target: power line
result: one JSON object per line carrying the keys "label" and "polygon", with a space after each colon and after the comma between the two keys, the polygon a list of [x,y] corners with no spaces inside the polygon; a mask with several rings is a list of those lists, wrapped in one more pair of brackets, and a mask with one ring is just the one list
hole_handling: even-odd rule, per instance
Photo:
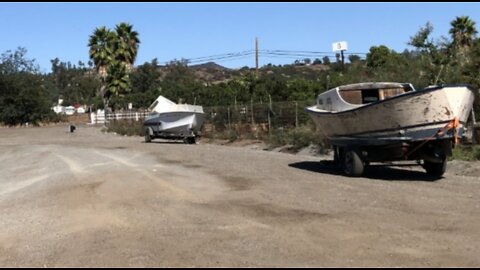
{"label": "power line", "polygon": [[232,56],[232,57],[234,56],[246,54],[251,54],[255,51],[253,50],[249,50],[240,52],[232,53],[227,53],[215,55],[201,57],[191,58],[186,59],[189,60],[194,61],[201,60],[207,58],[207,59],[212,58],[220,58]]}
{"label": "power line", "polygon": [[[329,52],[313,51],[303,51],[285,50],[259,50],[262,52],[272,53],[276,53],[295,54],[334,54],[333,52]],[[365,55],[368,53],[351,52],[349,53],[344,53],[347,54],[356,54]]]}
{"label": "power line", "polygon": [[[227,59],[240,57],[245,56],[249,56],[255,53],[252,49],[251,51],[246,51],[235,53],[230,53],[214,55],[201,57],[191,58],[182,58],[181,60],[185,61],[189,64],[201,63],[204,62],[217,61]],[[172,62],[173,61],[164,61],[160,63],[168,64]]]}
{"label": "power line", "polygon": [[209,57],[211,58],[205,57],[201,59],[185,59],[189,64],[206,62],[223,60],[227,59],[231,59],[239,57],[248,56],[250,56],[254,54],[254,52],[250,52],[246,53],[240,53],[229,55],[222,56],[216,57]]}
{"label": "power line", "polygon": [[[222,59],[220,59],[214,60],[216,62],[225,62],[238,60],[240,59],[251,58],[251,55],[244,55],[242,56],[233,57]],[[190,64],[197,64],[209,62],[212,62],[213,60],[209,60],[207,61],[189,62],[187,63]]]}
{"label": "power line", "polygon": [[[311,58],[326,57],[336,59],[336,53],[330,52],[313,51],[297,50],[299,51],[291,50],[258,50],[258,56],[264,58],[281,58],[288,59]],[[246,58],[256,54],[256,50],[245,50],[245,51],[229,53],[218,54],[207,56],[198,57],[190,58],[182,58],[181,61],[186,61],[187,64],[196,64],[210,62],[214,61],[219,62],[224,62],[237,60]],[[352,53],[344,53],[347,55],[366,55],[367,53],[350,52]],[[175,60],[170,61],[159,62],[164,64],[168,64]]]}

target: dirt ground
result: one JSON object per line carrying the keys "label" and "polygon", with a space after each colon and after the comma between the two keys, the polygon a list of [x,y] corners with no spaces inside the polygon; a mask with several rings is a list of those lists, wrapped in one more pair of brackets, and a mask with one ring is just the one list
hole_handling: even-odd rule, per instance
{"label": "dirt ground", "polygon": [[74,133],[67,133],[67,125],[39,128],[0,128],[0,267],[480,267],[480,163],[451,162],[444,178],[433,181],[419,167],[373,167],[361,178],[346,178],[322,157],[264,151],[259,147],[213,145],[202,141],[195,145],[157,141],[146,145],[141,137],[125,137],[113,134],[103,134],[98,127],[78,126]]}

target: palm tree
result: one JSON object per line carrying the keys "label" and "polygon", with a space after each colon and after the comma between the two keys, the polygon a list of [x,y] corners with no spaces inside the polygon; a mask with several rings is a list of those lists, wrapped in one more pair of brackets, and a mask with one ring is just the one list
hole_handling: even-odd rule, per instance
{"label": "palm tree", "polygon": [[108,90],[107,94],[107,98],[109,98],[113,95],[122,95],[130,89],[130,80],[128,72],[125,64],[121,62],[116,62],[109,66],[108,75],[106,79],[106,82]]}
{"label": "palm tree", "polygon": [[128,73],[131,69],[137,55],[140,41],[137,32],[132,30],[133,26],[127,23],[121,23],[116,26],[115,31],[111,31],[105,27],[96,28],[90,37],[89,42],[89,55],[93,62],[102,82],[102,86],[100,90],[104,103],[104,108],[107,110],[110,97],[129,90],[129,78]]}
{"label": "palm tree", "polygon": [[104,103],[104,109],[108,109],[109,96],[106,90],[107,71],[113,60],[113,55],[114,49],[112,45],[115,40],[115,33],[109,30],[105,27],[101,27],[95,29],[93,34],[90,36],[88,45],[89,47],[89,58],[94,62],[95,68],[99,75],[101,79],[101,86],[100,93],[103,99]]}
{"label": "palm tree", "polygon": [[104,27],[100,27],[95,29],[93,34],[90,36],[88,45],[90,49],[89,50],[89,57],[93,62],[97,71],[102,79],[105,80],[107,73],[107,68],[113,60],[113,55],[114,49],[112,45],[116,38],[114,33],[108,29]]}
{"label": "palm tree", "polygon": [[133,26],[127,23],[121,23],[116,26],[115,30],[117,35],[117,41],[115,45],[115,51],[116,59],[126,64],[127,70],[131,70],[132,67],[137,55],[140,42],[138,36],[138,32],[132,30]]}
{"label": "palm tree", "polygon": [[475,22],[471,20],[468,16],[462,16],[457,18],[451,22],[451,28],[449,32],[452,36],[453,42],[456,48],[463,50],[467,49],[472,46],[476,34],[478,33],[475,26]]}

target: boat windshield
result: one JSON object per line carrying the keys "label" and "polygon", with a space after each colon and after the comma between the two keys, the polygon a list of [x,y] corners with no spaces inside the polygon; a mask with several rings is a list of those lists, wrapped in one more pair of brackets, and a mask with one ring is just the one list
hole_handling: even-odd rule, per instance
{"label": "boat windshield", "polygon": [[157,99],[156,101],[155,101],[149,106],[148,110],[152,111],[157,105],[159,102]]}

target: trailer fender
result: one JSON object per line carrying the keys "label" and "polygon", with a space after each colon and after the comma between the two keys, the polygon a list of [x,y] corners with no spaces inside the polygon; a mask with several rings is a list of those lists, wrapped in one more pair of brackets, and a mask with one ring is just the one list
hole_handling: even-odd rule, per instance
{"label": "trailer fender", "polygon": [[151,142],[152,138],[154,137],[154,133],[152,128],[150,127],[146,127],[144,130],[145,142],[147,143]]}
{"label": "trailer fender", "polygon": [[152,128],[150,127],[146,127],[145,130],[145,134],[147,134],[151,136],[155,135],[154,134],[154,132]]}

